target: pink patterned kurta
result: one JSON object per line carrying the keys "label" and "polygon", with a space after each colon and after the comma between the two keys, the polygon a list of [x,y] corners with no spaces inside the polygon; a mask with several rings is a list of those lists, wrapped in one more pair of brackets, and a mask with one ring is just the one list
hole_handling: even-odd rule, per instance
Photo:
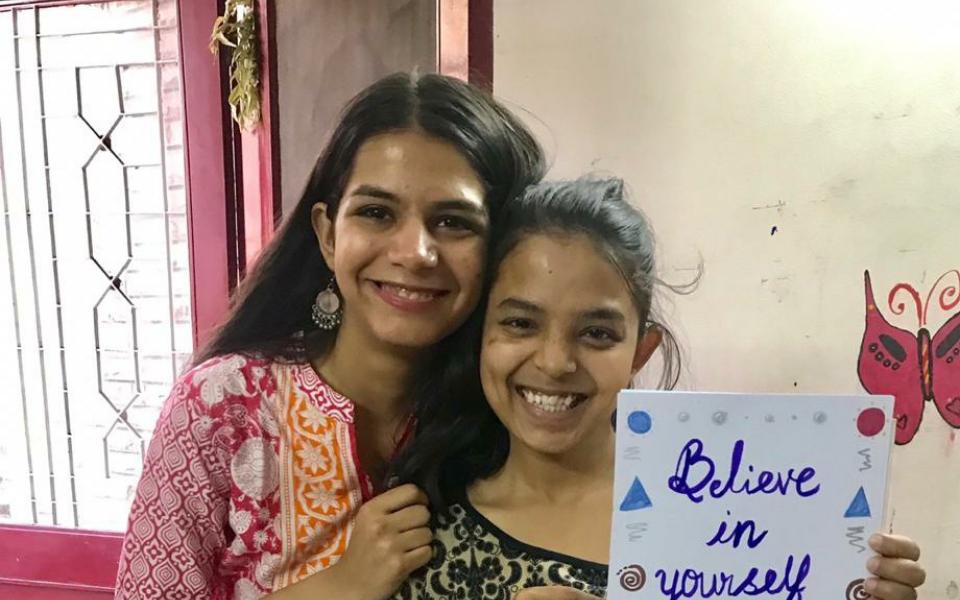
{"label": "pink patterned kurta", "polygon": [[175,386],[161,414],[148,451],[124,539],[116,592],[116,599],[192,599],[221,598],[252,599],[280,589],[336,562],[345,550],[358,507],[373,494],[369,478],[360,470],[355,440],[353,403],[323,382],[309,364],[287,364],[229,354],[209,360],[186,373]]}

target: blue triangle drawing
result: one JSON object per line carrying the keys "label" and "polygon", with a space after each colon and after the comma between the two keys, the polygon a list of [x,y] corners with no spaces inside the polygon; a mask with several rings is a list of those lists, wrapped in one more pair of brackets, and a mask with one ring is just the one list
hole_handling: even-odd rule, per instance
{"label": "blue triangle drawing", "polygon": [[844,518],[851,518],[870,517],[871,515],[870,509],[863,487],[861,486],[845,513]]}
{"label": "blue triangle drawing", "polygon": [[620,505],[620,511],[630,511],[642,509],[652,506],[652,503],[643,486],[639,479],[636,476],[628,492]]}

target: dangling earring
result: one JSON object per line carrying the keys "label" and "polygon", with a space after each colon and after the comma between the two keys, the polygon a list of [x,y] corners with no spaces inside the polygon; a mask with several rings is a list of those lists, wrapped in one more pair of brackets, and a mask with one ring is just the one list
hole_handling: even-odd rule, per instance
{"label": "dangling earring", "polygon": [[335,330],[341,323],[342,317],[341,300],[337,293],[335,283],[335,278],[332,277],[327,287],[319,292],[312,307],[312,320],[320,329],[327,330]]}

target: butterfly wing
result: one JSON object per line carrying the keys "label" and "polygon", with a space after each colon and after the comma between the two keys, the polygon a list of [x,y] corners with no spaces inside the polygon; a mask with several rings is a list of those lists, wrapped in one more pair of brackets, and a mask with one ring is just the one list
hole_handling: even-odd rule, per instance
{"label": "butterfly wing", "polygon": [[895,399],[895,415],[897,426],[895,440],[897,444],[908,444],[917,432],[921,421],[924,403],[917,336],[912,333],[891,325],[879,311],[874,298],[869,272],[865,273],[866,321],[858,365],[858,375],[865,390],[872,394],[892,395]]}
{"label": "butterfly wing", "polygon": [[934,401],[941,415],[952,427],[960,428],[960,312],[950,318],[938,331],[933,337],[930,349],[932,357],[932,384]]}

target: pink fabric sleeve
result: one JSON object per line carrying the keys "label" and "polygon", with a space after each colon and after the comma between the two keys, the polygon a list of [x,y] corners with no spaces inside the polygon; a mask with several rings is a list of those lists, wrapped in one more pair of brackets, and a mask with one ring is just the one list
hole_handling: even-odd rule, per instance
{"label": "pink fabric sleeve", "polygon": [[131,509],[128,528],[123,541],[115,599],[164,600],[221,598],[230,596],[228,584],[218,579],[218,566],[226,544],[227,520],[230,500],[229,457],[227,449],[218,446],[212,434],[212,420],[200,385],[195,385],[192,373],[187,373],[174,388],[161,413],[146,455],[142,474]]}

